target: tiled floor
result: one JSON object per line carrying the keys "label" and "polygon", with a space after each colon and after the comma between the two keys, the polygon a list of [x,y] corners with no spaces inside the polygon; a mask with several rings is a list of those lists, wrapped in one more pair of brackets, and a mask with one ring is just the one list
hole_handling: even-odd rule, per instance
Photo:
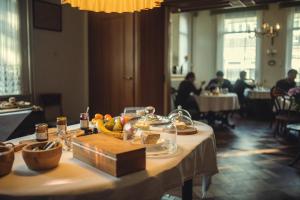
{"label": "tiled floor", "polygon": [[[300,148],[297,138],[292,136],[288,139],[274,138],[268,123],[251,120],[247,120],[236,118],[235,120],[236,128],[232,130],[221,128],[216,128],[215,133],[217,142],[218,154],[217,156],[218,160],[219,173],[213,177],[212,183],[208,192],[207,199],[212,200],[287,200],[300,199],[300,161],[293,167],[289,167],[288,164],[296,153]],[[194,181],[194,199],[201,199],[200,184],[199,176]],[[168,192],[173,195],[180,196],[181,192],[180,187]]]}

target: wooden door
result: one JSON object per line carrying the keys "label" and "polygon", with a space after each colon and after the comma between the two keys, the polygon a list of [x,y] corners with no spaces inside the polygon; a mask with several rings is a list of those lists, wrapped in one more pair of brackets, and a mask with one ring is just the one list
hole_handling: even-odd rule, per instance
{"label": "wooden door", "polygon": [[136,26],[137,42],[137,50],[138,60],[136,69],[137,79],[135,87],[136,93],[136,104],[143,106],[151,105],[155,107],[158,114],[164,114],[164,104],[165,80],[165,15],[165,11],[164,7],[149,10],[138,13],[137,18]]}
{"label": "wooden door", "polygon": [[97,112],[102,113],[110,113],[114,115],[118,115],[123,111],[124,107],[134,105],[134,74],[133,23],[133,14],[113,14],[93,13],[89,13],[89,98],[92,115]]}

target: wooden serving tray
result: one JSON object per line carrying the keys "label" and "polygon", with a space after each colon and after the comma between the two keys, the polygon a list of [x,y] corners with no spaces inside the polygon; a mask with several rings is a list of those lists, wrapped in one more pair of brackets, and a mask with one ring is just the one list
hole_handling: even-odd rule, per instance
{"label": "wooden serving tray", "polygon": [[192,127],[188,127],[188,128],[181,130],[177,130],[177,134],[180,135],[192,135],[197,133],[198,131],[196,128]]}
{"label": "wooden serving tray", "polygon": [[109,174],[117,177],[145,169],[146,161],[145,146],[141,145],[133,145],[128,142],[117,139],[100,133],[101,134],[95,134],[74,138],[72,143],[73,145],[73,157],[78,159],[99,169]]}

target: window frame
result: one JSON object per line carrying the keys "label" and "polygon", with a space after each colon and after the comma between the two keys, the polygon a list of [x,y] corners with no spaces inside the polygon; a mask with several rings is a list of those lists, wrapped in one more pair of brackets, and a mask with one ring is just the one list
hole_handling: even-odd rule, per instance
{"label": "window frame", "polygon": [[[249,33],[249,38],[251,33],[253,34],[255,30],[247,31],[249,30],[243,31],[236,31],[228,32],[230,31],[225,31],[225,25],[224,23],[226,18],[225,14],[221,14],[217,16],[217,54],[217,65],[216,69],[219,70],[224,71],[224,54],[223,56],[224,48],[224,36],[227,34],[245,33]],[[255,76],[254,81],[259,82],[261,82],[261,44],[262,46],[261,38],[255,36],[256,45],[255,48]],[[247,11],[245,17],[247,17],[247,14],[252,12],[254,14],[252,15],[256,17],[256,27],[258,27],[262,20],[262,11],[249,11],[248,13]],[[240,12],[236,12],[237,16],[236,18],[240,18],[239,17]],[[240,77],[237,77],[236,80],[229,80],[233,83]]]}
{"label": "window frame", "polygon": [[[287,25],[286,32],[286,47],[285,60],[286,58],[285,65],[285,74],[282,76],[285,76],[290,69],[295,69],[293,68],[292,67],[292,61],[293,45],[293,41],[294,31],[296,30],[300,31],[300,26],[298,27],[294,27],[294,17],[295,13],[296,13],[300,14],[300,8],[294,7],[293,8],[289,8],[286,21]],[[297,85],[298,84],[300,83],[300,78],[298,74],[296,81]]]}

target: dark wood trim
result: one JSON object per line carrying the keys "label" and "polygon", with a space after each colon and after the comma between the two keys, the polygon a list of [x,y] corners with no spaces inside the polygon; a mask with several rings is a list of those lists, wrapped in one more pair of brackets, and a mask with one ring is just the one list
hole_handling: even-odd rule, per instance
{"label": "dark wood trim", "polygon": [[[33,0],[32,7],[33,15],[33,27],[38,29],[42,29],[50,31],[62,32],[62,8],[61,4],[57,4],[42,0]],[[59,13],[57,17],[58,17],[57,26],[58,27],[50,27],[45,24],[44,25],[40,24],[39,23],[37,18],[42,16],[36,16],[37,14],[37,9],[36,11],[37,4],[40,4],[46,6],[50,6],[57,9],[58,13]],[[46,9],[45,11],[45,13],[47,9],[45,7],[44,9]]]}
{"label": "dark wood trim", "polygon": [[164,109],[163,111],[166,116],[171,110],[171,108],[170,101],[171,101],[170,94],[171,94],[170,89],[171,85],[170,70],[170,62],[169,64],[170,51],[170,11],[168,7],[165,7],[165,29],[164,36],[165,40],[164,49],[165,54],[164,59],[164,67],[165,65],[164,74]]}
{"label": "dark wood trim", "polygon": [[299,7],[300,5],[300,1],[288,1],[286,2],[282,2],[279,4],[279,8],[283,8],[294,7]]}
{"label": "dark wood trim", "polygon": [[142,80],[141,81],[141,76],[138,74],[142,73],[140,71],[140,41],[140,37],[139,24],[140,22],[139,13],[135,13],[134,16],[134,20],[133,24],[134,30],[133,29],[134,39],[134,80],[134,105],[138,105],[141,100],[141,91],[140,84],[139,84]]}
{"label": "dark wood trim", "polygon": [[200,6],[188,7],[184,8],[176,7],[171,7],[171,12],[174,13],[186,12],[195,11],[208,10],[218,8],[229,8],[230,5],[228,4],[220,4],[216,5],[212,5]]}
{"label": "dark wood trim", "polygon": [[261,10],[268,10],[269,8],[269,6],[267,5],[260,5],[258,6],[245,7],[239,8],[235,8],[219,9],[215,9],[210,11],[211,15],[221,14],[225,13],[240,12],[248,11]]}

